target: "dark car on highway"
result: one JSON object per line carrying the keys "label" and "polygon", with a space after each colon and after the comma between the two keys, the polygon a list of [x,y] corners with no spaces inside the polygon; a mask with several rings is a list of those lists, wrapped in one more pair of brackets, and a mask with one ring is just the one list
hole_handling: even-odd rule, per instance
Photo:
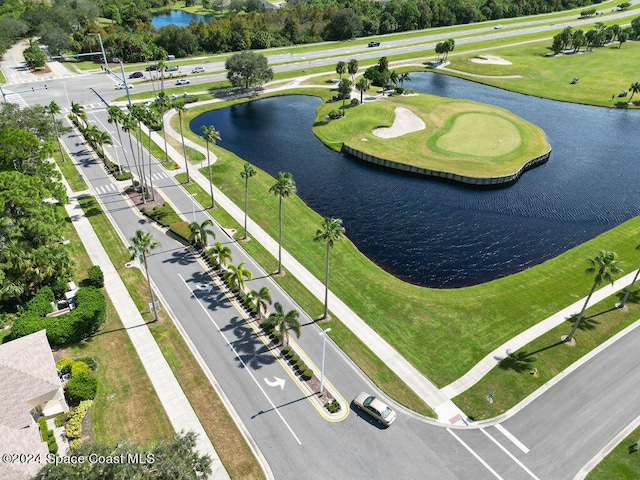
{"label": "dark car on highway", "polygon": [[138,71],[130,74],[128,78],[131,79],[137,78],[141,78],[145,75],[142,72]]}
{"label": "dark car on highway", "polygon": [[380,42],[374,41],[372,41],[368,43],[368,47],[376,47],[380,46]]}

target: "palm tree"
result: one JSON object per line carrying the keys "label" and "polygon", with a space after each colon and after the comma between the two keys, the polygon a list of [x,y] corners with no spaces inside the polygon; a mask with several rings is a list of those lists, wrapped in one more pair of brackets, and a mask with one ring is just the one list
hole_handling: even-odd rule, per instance
{"label": "palm tree", "polygon": [[336,241],[343,240],[345,231],[345,229],[342,225],[342,219],[325,217],[322,222],[321,229],[318,229],[314,238],[314,241],[320,241],[326,243],[326,254],[325,277],[325,292],[324,313],[322,318],[325,319],[328,317],[328,302],[329,280],[329,265],[330,251]]}
{"label": "palm tree", "polygon": [[259,291],[251,290],[247,295],[249,299],[254,305],[258,311],[258,318],[261,323],[262,320],[262,314],[263,310],[267,312],[267,305],[270,305],[272,302],[268,286],[263,286]]}
{"label": "palm tree", "polygon": [[160,76],[160,91],[164,91],[164,72],[166,69],[166,64],[164,60],[158,60],[157,62],[156,60],[157,71],[159,72]]}
{"label": "palm tree", "polygon": [[171,107],[171,103],[167,94],[162,90],[158,95],[154,103],[156,109],[160,116],[160,118],[162,129],[164,144],[165,158],[165,162],[169,161],[166,134],[166,130],[164,126],[164,115]]}
{"label": "palm tree", "polygon": [[45,106],[45,112],[51,115],[52,124],[53,124],[57,142],[58,144],[61,157],[61,162],[65,162],[65,158],[63,153],[59,136],[58,124],[55,118],[55,115],[60,113],[61,109],[57,103],[53,99],[48,106]]}
{"label": "palm tree", "polygon": [[590,265],[584,272],[589,275],[595,274],[594,282],[590,292],[574,325],[569,335],[564,340],[565,343],[570,342],[582,319],[585,310],[590,299],[596,288],[604,281],[612,284],[614,280],[613,275],[621,273],[620,262],[616,260],[617,256],[614,252],[604,251],[600,251],[596,257],[586,260]]}
{"label": "palm tree", "polygon": [[213,230],[206,227],[213,225],[212,220],[206,219],[200,224],[194,221],[189,225],[190,237],[190,241],[192,245],[199,249],[205,248],[208,244],[208,240],[209,236],[215,239],[215,234]]}
{"label": "palm tree", "polygon": [[183,149],[183,153],[185,161],[185,166],[187,177],[187,184],[191,184],[190,178],[186,148],[183,132],[183,124],[182,126],[183,115],[185,111],[185,104],[184,100],[180,101],[174,103],[174,107],[179,115],[179,123]]}
{"label": "palm tree", "polygon": [[301,326],[299,319],[299,312],[296,310],[291,310],[285,313],[282,306],[278,301],[274,305],[276,312],[271,314],[268,318],[265,323],[273,326],[279,331],[280,337],[282,340],[282,345],[285,345],[285,340],[287,340],[286,344],[288,344],[288,329],[292,329],[296,334],[299,339]]}
{"label": "palm tree", "polygon": [[220,133],[217,131],[213,125],[209,126],[201,125],[201,130],[206,141],[207,157],[208,168],[209,176],[210,189],[211,201],[211,209],[215,208],[214,194],[213,191],[212,174],[210,160],[209,142],[214,144],[221,139]]}
{"label": "palm tree", "polygon": [[252,273],[250,270],[243,268],[246,262],[242,262],[236,266],[232,265],[229,265],[227,272],[223,275],[225,280],[226,280],[232,290],[243,290],[246,288],[245,279],[250,281],[252,278]]}
{"label": "palm tree", "polygon": [[632,94],[629,100],[629,104],[631,104],[634,94],[640,92],[640,82],[635,82],[630,86],[629,90],[630,90]]}
{"label": "palm tree", "polygon": [[404,72],[398,76],[398,80],[400,84],[401,88],[404,88],[404,82],[410,82],[411,80],[409,72]]}
{"label": "palm tree", "polygon": [[351,81],[347,78],[343,79],[339,82],[338,90],[342,97],[342,107],[343,115],[347,116],[346,115],[345,108],[344,109],[345,102],[347,97],[350,96],[351,90]]}
{"label": "palm tree", "polygon": [[357,72],[359,68],[359,64],[357,59],[352,59],[348,61],[347,69],[348,73],[351,75],[351,79],[352,85],[354,82],[354,76]]}
{"label": "palm tree", "polygon": [[245,180],[245,195],[244,218],[244,234],[243,239],[248,239],[247,232],[248,193],[249,178],[256,175],[257,171],[250,163],[246,162],[244,165],[244,169],[240,173],[241,177]]}
{"label": "palm tree", "polygon": [[144,266],[149,287],[149,291],[153,308],[155,321],[158,321],[158,316],[150,280],[147,258],[154,249],[158,248],[161,244],[153,240],[153,235],[142,230],[137,230],[134,237],[130,239],[133,245],[129,247],[130,257],[133,261],[137,256]]}
{"label": "palm tree", "polygon": [[295,194],[297,190],[291,173],[285,172],[279,172],[277,182],[270,188],[269,192],[279,197],[279,242],[278,265],[278,269],[276,273],[278,275],[283,273],[282,268],[282,214],[283,200],[286,198]]}
{"label": "palm tree", "polygon": [[347,72],[347,64],[343,61],[339,61],[336,66],[336,73],[338,73],[340,78],[340,82],[342,79],[342,75]]}
{"label": "palm tree", "polygon": [[71,104],[71,110],[74,115],[75,115],[76,119],[81,120],[85,128],[87,125],[87,115],[83,106],[80,104],[72,101]]}
{"label": "palm tree", "polygon": [[361,97],[360,102],[363,103],[363,93],[369,89],[370,85],[370,84],[369,80],[363,77],[361,77],[357,83],[356,85],[356,89],[360,91],[361,95]]}
{"label": "palm tree", "polygon": [[[108,118],[108,123],[115,123],[120,145],[123,145],[121,137],[120,125],[125,117],[124,113],[119,107],[111,105],[107,108]],[[129,172],[131,172],[131,168],[126,152],[123,147],[123,153]],[[132,175],[132,186],[134,186],[133,179]],[[120,171],[121,174],[121,168]]]}
{"label": "palm tree", "polygon": [[[619,304],[616,304],[616,307],[620,309],[625,309],[626,303],[628,300],[635,283],[637,280],[640,273],[640,269],[637,269],[633,279],[626,292],[622,300]],[[636,245],[636,250],[640,250],[640,245]]]}
{"label": "palm tree", "polygon": [[220,242],[216,242],[209,251],[212,259],[215,263],[217,267],[226,267],[231,260],[232,262],[232,254],[231,249],[227,246],[223,246]]}
{"label": "palm tree", "polygon": [[[136,170],[139,179],[141,177],[139,167],[136,158],[132,141],[132,137],[131,133],[136,127],[136,120],[131,116],[123,113],[123,116],[120,122],[122,131],[126,132],[128,135],[130,146],[131,153],[135,170]],[[135,182],[132,175],[132,184],[135,189]]]}
{"label": "palm tree", "polygon": [[99,146],[103,156],[104,156],[104,144],[112,145],[112,139],[108,132],[100,130],[96,130],[93,135],[93,139]]}

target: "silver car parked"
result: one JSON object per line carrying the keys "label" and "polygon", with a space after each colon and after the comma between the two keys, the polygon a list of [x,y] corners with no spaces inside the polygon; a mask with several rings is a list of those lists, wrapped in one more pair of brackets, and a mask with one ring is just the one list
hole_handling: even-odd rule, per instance
{"label": "silver car parked", "polygon": [[376,397],[362,391],[354,400],[354,403],[358,409],[365,411],[373,417],[380,423],[386,426],[391,425],[395,420],[397,415],[392,409]]}

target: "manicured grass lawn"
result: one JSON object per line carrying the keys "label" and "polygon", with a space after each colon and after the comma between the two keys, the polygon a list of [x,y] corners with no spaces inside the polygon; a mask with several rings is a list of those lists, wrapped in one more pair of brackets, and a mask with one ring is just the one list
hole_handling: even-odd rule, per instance
{"label": "manicured grass lawn", "polygon": [[638,428],[627,437],[587,475],[586,480],[637,480],[640,476],[640,451],[632,447],[636,445],[640,438],[640,428]]}
{"label": "manicured grass lawn", "polygon": [[[575,335],[576,345],[572,347],[561,343],[561,336],[568,334],[575,318],[563,323],[512,354],[510,358],[504,360],[475,385],[452,400],[468,415],[477,420],[493,417],[508,410],[573,363],[605,341],[637,320],[640,312],[639,296],[640,290],[636,285],[627,305],[629,312],[622,312],[613,306],[622,299],[624,290],[602,301],[588,309]],[[489,391],[495,392],[493,405],[487,407],[486,396]],[[530,374],[535,367],[538,375]]]}
{"label": "manicured grass lawn", "polygon": [[[565,101],[612,107],[626,108],[630,94],[625,98],[617,98],[618,93],[629,88],[631,84],[640,80],[640,74],[637,68],[637,59],[640,54],[640,41],[625,42],[620,49],[616,43],[577,54],[548,56],[551,39],[543,41],[493,50],[487,50],[482,54],[495,54],[513,63],[510,65],[492,65],[475,63],[470,60],[476,53],[450,57],[450,68],[481,75],[522,75],[521,79],[506,79],[472,78],[472,80],[527,94]],[[635,96],[633,105],[640,106],[640,97]],[[579,77],[579,81],[576,85],[569,84],[574,77]]]}
{"label": "manicured grass lawn", "polygon": [[[633,239],[640,233],[640,219],[636,218],[556,258],[522,272],[481,285],[451,290],[425,288],[404,283],[380,269],[359,252],[350,241],[339,242],[333,250],[330,289],[340,297],[405,357],[436,384],[442,387],[461,376],[487,353],[522,331],[587,294],[592,280],[584,275],[585,259],[602,250],[615,250],[628,269],[636,264],[638,257]],[[313,239],[321,218],[309,209],[297,196],[284,202],[284,247],[320,279],[324,279],[324,252]],[[252,179],[250,191],[251,216],[274,238],[278,237],[277,199],[267,192],[275,180],[262,172]],[[215,182],[236,204],[243,205],[245,185],[239,175],[243,162],[232,155],[220,155],[213,171],[230,173],[216,176]],[[203,106],[187,113],[187,121],[211,106]]]}
{"label": "manicured grass lawn", "polygon": [[[56,359],[67,357],[77,358],[93,357],[99,365],[96,374],[98,381],[98,390],[91,412],[91,427],[93,438],[97,441],[113,444],[124,438],[139,442],[143,445],[151,445],[160,438],[172,436],[173,429],[149,379],[109,298],[107,296],[107,320],[96,335],[80,343],[54,352]],[[76,283],[84,277],[88,269],[92,264],[72,224],[68,222],[65,231],[76,267]],[[87,197],[81,202],[90,208],[92,199]]]}
{"label": "manicured grass lawn", "polygon": [[[327,120],[328,111],[340,108],[341,102],[325,103],[319,108],[313,131],[326,145],[339,150],[344,142],[351,147],[378,157],[429,169],[476,177],[491,177],[511,174],[519,170],[526,162],[550,150],[543,130],[503,109],[483,104],[422,94],[386,97],[345,109],[346,117],[338,120]],[[399,107],[408,108],[425,123],[425,129],[395,138],[381,138],[373,133],[375,128],[392,126],[395,118],[395,110]]]}
{"label": "manicured grass lawn", "polygon": [[70,187],[73,192],[83,191],[88,188],[88,187],[75,165],[65,150],[63,150],[64,157],[64,161],[61,161],[60,153],[56,144],[53,152],[53,156],[59,168]]}
{"label": "manicured grass lawn", "polygon": [[[159,322],[148,325],[150,329],[207,433],[227,470],[232,478],[260,479],[264,477],[261,468],[211,384],[188,348],[177,329],[164,310],[159,309]],[[81,201],[83,207],[111,260],[115,265],[129,292],[146,321],[150,321],[154,317],[148,309],[148,286],[140,269],[124,267],[129,258],[128,252],[99,205],[93,197],[87,197]],[[140,420],[147,423],[147,418],[141,415]],[[211,415],[211,411],[217,411],[215,416]]]}

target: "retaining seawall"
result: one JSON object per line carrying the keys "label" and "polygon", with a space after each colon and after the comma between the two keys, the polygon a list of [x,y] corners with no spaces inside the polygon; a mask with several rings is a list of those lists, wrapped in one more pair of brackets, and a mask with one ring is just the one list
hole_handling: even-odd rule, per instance
{"label": "retaining seawall", "polygon": [[508,175],[493,177],[474,177],[461,175],[449,172],[432,170],[416,166],[393,161],[372,155],[343,144],[342,149],[342,153],[356,158],[364,162],[406,173],[438,179],[462,184],[472,186],[481,186],[492,187],[506,186],[517,181],[524,172],[547,162],[551,153],[551,149],[545,153],[526,162],[518,171]]}

